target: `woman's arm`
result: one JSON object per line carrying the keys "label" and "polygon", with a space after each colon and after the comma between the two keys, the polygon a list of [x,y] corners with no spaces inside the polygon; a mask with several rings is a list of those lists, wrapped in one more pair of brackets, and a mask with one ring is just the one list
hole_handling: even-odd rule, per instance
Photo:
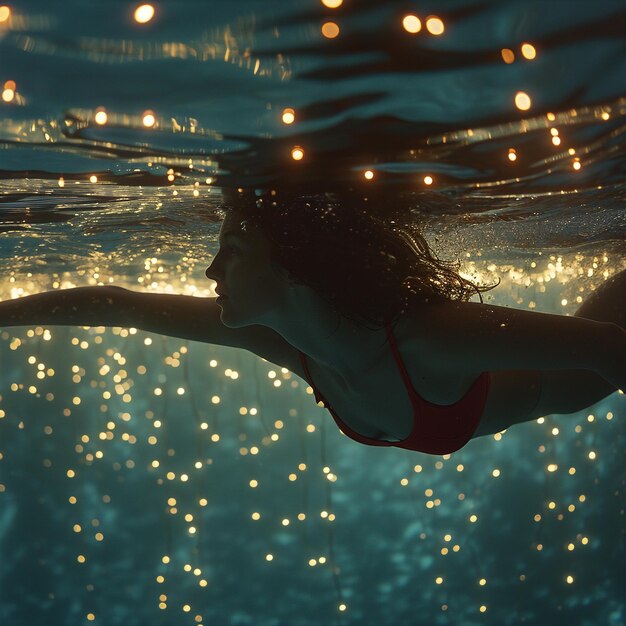
{"label": "woman's arm", "polygon": [[62,290],[55,290],[0,302],[0,328],[11,326],[56,325],[97,326],[131,326],[128,314],[128,297],[129,291],[122,288],[110,286],[89,286]]}
{"label": "woman's arm", "polygon": [[262,325],[252,325],[239,328],[230,328],[221,323],[221,309],[214,298],[143,292],[139,292],[111,286],[91,286],[70,289],[51,291],[0,302],[0,329],[9,326],[57,325],[94,326],[115,326],[139,329],[164,335],[211,344],[245,349],[273,363],[297,372],[299,365],[299,354],[279,333]]}
{"label": "woman's arm", "polygon": [[614,323],[597,321],[580,317],[541,313],[477,303],[457,301],[430,308],[421,322],[424,347],[432,363],[444,369],[448,367],[458,371],[479,372],[491,370],[529,369],[546,370],[584,369],[594,371],[605,377],[607,360],[625,359],[620,347],[621,328]]}

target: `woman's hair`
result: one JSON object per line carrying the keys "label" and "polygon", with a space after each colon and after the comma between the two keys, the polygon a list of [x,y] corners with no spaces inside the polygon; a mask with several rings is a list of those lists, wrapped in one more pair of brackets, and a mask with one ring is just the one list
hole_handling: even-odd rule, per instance
{"label": "woman's hair", "polygon": [[360,326],[377,330],[387,322],[394,324],[402,312],[432,303],[456,300],[468,301],[476,292],[482,301],[481,291],[487,291],[497,286],[481,287],[462,277],[453,268],[461,265],[439,260],[431,251],[409,210],[386,212],[385,220],[375,216],[368,204],[339,197],[336,193],[296,194],[281,194],[280,198],[274,193],[246,201],[240,196],[219,206],[222,216],[231,211],[252,226],[259,228],[271,243],[271,261],[287,270],[290,280],[310,287],[340,314],[354,321]]}

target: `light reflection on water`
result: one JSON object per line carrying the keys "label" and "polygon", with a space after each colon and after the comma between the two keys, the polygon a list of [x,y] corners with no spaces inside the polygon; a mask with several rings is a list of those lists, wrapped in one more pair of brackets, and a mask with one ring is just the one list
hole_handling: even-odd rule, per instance
{"label": "light reflection on water", "polygon": [[[522,3],[437,5],[444,31],[437,37],[425,25],[414,35],[402,27],[405,4],[362,2],[329,9],[312,0],[287,3],[161,3],[145,25],[134,22],[133,9],[109,3],[10,6],[10,18],[0,7],[0,270],[0,298],[109,281],[139,291],[214,295],[204,272],[216,250],[219,221],[214,212],[226,188],[348,189],[382,207],[400,192],[415,192],[413,208],[438,256],[462,260],[462,271],[486,284],[503,278],[486,303],[571,315],[591,291],[625,264],[624,161],[624,15],[621,3]],[[104,623],[209,623],[215,619],[234,624],[434,624],[447,614],[451,623],[487,623],[552,622],[620,624],[624,610],[619,587],[623,558],[623,395],[614,395],[580,415],[552,416],[473,443],[442,459],[395,449],[373,450],[344,439],[324,411],[316,411],[306,382],[248,353],[124,328],[3,327],[0,315],[0,528],[3,588],[13,590],[0,604],[0,623],[72,623],[91,614]],[[332,40],[321,31],[330,20],[340,27]]]}

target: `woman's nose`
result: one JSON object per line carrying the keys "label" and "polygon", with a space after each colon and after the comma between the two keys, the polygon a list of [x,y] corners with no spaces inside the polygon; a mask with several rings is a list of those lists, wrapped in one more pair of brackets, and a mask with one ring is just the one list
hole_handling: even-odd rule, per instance
{"label": "woman's nose", "polygon": [[220,256],[219,251],[212,259],[210,264],[207,268],[205,272],[206,277],[219,283],[222,276],[220,270],[221,263],[219,259]]}

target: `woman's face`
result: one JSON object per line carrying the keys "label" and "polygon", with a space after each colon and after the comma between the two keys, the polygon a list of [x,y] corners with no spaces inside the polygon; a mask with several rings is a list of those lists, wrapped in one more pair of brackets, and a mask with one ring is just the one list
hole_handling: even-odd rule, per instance
{"label": "woman's face", "polygon": [[246,218],[229,212],[221,226],[219,251],[206,271],[206,276],[217,282],[216,291],[225,297],[217,303],[222,307],[221,321],[229,327],[239,327],[254,324],[270,325],[271,320],[278,314],[286,296],[287,282],[285,278],[286,273],[277,270],[272,266],[270,258],[270,243],[261,230],[248,224],[246,230],[242,230],[241,221]]}

